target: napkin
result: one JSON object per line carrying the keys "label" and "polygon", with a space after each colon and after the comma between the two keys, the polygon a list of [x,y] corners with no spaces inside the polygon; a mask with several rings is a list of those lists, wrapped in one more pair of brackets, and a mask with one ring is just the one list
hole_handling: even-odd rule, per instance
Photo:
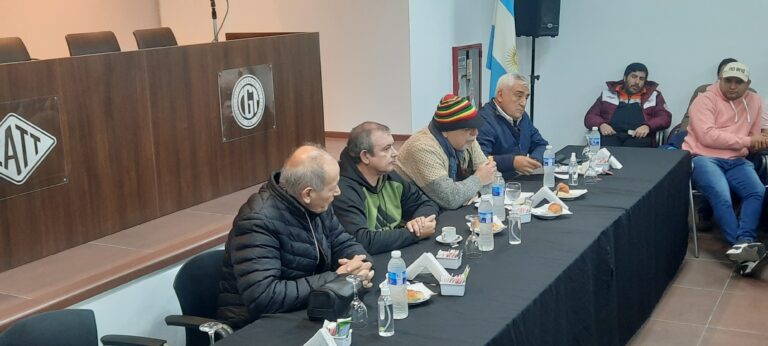
{"label": "napkin", "polygon": [[423,269],[426,269],[438,280],[443,277],[449,275],[445,268],[440,264],[432,253],[423,253],[419,258],[414,261],[411,265],[407,267],[406,272],[406,276],[408,280],[411,280],[418,275],[422,273]]}
{"label": "napkin", "polygon": [[303,345],[306,346],[335,346],[336,344],[334,339],[327,330],[324,326],[323,326]]}
{"label": "napkin", "polygon": [[595,156],[596,162],[604,165],[607,161],[611,168],[617,169],[621,169],[623,166],[608,150],[607,148],[601,148]]}
{"label": "napkin", "polygon": [[555,202],[561,205],[565,211],[570,208],[561,200],[550,190],[546,187],[542,187],[539,191],[534,194],[532,198],[532,202],[534,207],[538,206],[543,200],[547,200],[549,202]]}

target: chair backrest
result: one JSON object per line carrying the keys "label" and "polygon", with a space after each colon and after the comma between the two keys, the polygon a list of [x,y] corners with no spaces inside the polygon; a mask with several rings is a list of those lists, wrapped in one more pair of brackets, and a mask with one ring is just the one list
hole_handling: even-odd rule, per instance
{"label": "chair backrest", "polygon": [[180,269],[175,278],[173,286],[177,296],[183,314],[185,315],[209,318],[215,318],[216,312],[218,305],[219,284],[222,277],[222,263],[224,256],[224,250],[214,250],[197,255],[186,262]]}
{"label": "chair backrest", "polygon": [[164,47],[174,46],[178,45],[176,39],[171,29],[167,27],[158,28],[135,30],[133,34],[136,40],[138,49],[144,49]]}
{"label": "chair backrest", "polygon": [[5,38],[0,38],[0,63],[6,63],[27,61],[31,60],[30,56],[26,47],[22,40],[18,37],[9,37]]}
{"label": "chair backrest", "polygon": [[0,346],[46,346],[50,345],[65,346],[98,346],[96,322],[93,311],[84,309],[67,309],[57,311],[47,312],[32,316],[17,322],[0,335]]}
{"label": "chair backrest", "polygon": [[114,33],[110,31],[104,31],[100,32],[84,33],[69,34],[65,36],[69,48],[70,56],[77,56],[95,54],[114,52],[121,52],[120,47],[118,42]]}

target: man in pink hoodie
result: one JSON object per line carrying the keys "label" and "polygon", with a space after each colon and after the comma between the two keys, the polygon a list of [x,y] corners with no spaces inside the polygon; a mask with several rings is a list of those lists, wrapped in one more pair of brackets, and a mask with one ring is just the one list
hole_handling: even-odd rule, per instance
{"label": "man in pink hoodie", "polygon": [[[750,151],[762,150],[768,147],[768,137],[761,136],[761,125],[762,103],[758,95],[748,90],[750,83],[748,66],[738,62],[732,62],[725,66],[718,82],[707,87],[706,91],[695,99],[690,108],[690,116],[689,132],[683,144],[683,149],[690,151],[693,156],[693,167],[692,180],[697,189],[702,192],[713,207],[715,219],[732,247],[725,254],[732,260],[738,263],[757,263],[766,253],[764,244],[757,242],[756,230],[760,216],[765,189],[758,177],[751,162],[745,158]],[[731,190],[742,200],[740,216],[736,216],[731,198]]]}

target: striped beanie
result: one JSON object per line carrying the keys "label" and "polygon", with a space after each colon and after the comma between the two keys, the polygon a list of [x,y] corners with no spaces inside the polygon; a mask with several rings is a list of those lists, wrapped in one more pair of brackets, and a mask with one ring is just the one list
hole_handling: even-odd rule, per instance
{"label": "striped beanie", "polygon": [[482,118],[477,116],[477,109],[468,99],[450,94],[443,96],[433,116],[432,122],[438,130],[445,132],[468,128],[479,128],[483,126],[485,122]]}

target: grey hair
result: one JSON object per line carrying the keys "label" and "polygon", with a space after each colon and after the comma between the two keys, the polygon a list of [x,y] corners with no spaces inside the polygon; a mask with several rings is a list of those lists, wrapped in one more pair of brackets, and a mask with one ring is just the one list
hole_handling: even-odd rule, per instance
{"label": "grey hair", "polygon": [[512,87],[515,83],[519,82],[526,86],[530,86],[528,78],[524,75],[516,72],[511,72],[513,73],[508,73],[503,75],[498,79],[496,87],[496,93],[505,88]]}
{"label": "grey hair", "polygon": [[302,146],[311,146],[320,149],[306,155],[300,164],[288,164],[293,154],[286,160],[281,170],[280,181],[280,185],[291,195],[298,198],[303,190],[308,186],[318,191],[324,189],[326,176],[324,164],[326,160],[333,159],[320,145],[312,143],[307,143]]}
{"label": "grey hair", "polygon": [[367,121],[358,125],[351,130],[347,143],[347,152],[350,156],[353,162],[357,164],[361,162],[360,155],[361,151],[366,151],[370,153],[374,151],[373,143],[371,138],[374,131],[379,131],[381,132],[390,133],[390,128],[385,125],[375,122]]}

